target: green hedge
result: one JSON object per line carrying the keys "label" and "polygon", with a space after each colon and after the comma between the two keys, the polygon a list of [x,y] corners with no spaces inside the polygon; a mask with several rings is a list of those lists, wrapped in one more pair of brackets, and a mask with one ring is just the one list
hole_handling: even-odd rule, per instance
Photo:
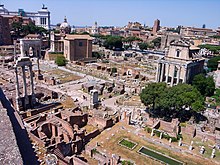
{"label": "green hedge", "polygon": [[65,66],[67,61],[66,60],[64,56],[57,56],[55,60],[55,63],[59,66]]}
{"label": "green hedge", "polygon": [[[171,138],[172,140],[172,142],[176,142],[181,139],[179,138],[182,138],[182,136],[183,135],[179,134],[175,137],[169,136],[168,134],[164,134],[163,132],[162,137],[163,138],[164,138],[168,140]],[[160,137],[161,132],[157,130],[154,130],[154,134],[158,137]],[[144,131],[148,131],[146,132],[150,133],[152,132],[152,129],[148,127],[143,128],[146,130]]]}

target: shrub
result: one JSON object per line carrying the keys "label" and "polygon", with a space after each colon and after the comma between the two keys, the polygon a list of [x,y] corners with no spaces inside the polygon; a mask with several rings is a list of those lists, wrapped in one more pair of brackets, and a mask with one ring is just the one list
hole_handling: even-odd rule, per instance
{"label": "shrub", "polygon": [[177,142],[178,141],[176,137],[170,137],[172,140],[172,142]]}
{"label": "shrub", "polygon": [[66,60],[64,56],[57,56],[55,60],[55,63],[59,66],[65,66],[67,61]]}
{"label": "shrub", "polygon": [[182,134],[177,134],[177,140],[181,140],[179,139],[184,137],[182,137]]}
{"label": "shrub", "polygon": [[145,130],[146,131],[149,133],[153,132],[152,131],[152,129],[148,127],[146,127]]}
{"label": "shrub", "polygon": [[154,130],[155,135],[158,137],[160,137],[161,132],[157,130]]}
{"label": "shrub", "polygon": [[121,162],[122,164],[123,165],[133,165],[133,163],[129,161],[125,160]]}
{"label": "shrub", "polygon": [[162,138],[164,138],[168,140],[169,140],[170,136],[166,134],[163,134]]}

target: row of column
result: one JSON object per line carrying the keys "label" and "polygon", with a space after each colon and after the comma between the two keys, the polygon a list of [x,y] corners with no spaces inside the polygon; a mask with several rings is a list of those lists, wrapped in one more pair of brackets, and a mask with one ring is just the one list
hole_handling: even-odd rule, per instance
{"label": "row of column", "polygon": [[[28,96],[27,91],[27,86],[26,77],[25,70],[25,66],[21,66],[22,70],[23,86],[23,96],[25,100],[24,102],[24,106],[27,106],[25,105],[29,104]],[[21,98],[20,94],[19,85],[20,87],[19,83],[18,72],[18,68],[16,65],[15,69],[16,85],[16,100],[18,100],[18,102],[19,102],[20,98]],[[29,67],[30,77],[30,84],[31,90],[30,95],[34,96],[34,89],[33,76],[32,67],[31,65],[27,66]],[[18,110],[19,109],[19,105],[17,105]],[[23,108],[26,109],[26,107]],[[18,104],[20,103],[17,103]]]}
{"label": "row of column", "polygon": [[[170,65],[172,64],[166,63],[168,64],[162,63],[158,63],[156,75],[156,81],[159,82],[166,82],[167,84],[169,80],[170,70]],[[183,69],[180,65],[177,69],[177,80],[176,84],[178,84],[180,81],[181,74],[181,70]],[[174,78],[175,70],[177,68],[174,68],[174,72],[172,73],[171,74],[171,80],[170,85],[173,86],[174,84],[174,80],[175,76]],[[186,81],[186,68],[185,71],[185,75],[183,79],[183,83],[187,82]],[[164,76],[166,77],[165,80],[166,81],[163,81]]]}

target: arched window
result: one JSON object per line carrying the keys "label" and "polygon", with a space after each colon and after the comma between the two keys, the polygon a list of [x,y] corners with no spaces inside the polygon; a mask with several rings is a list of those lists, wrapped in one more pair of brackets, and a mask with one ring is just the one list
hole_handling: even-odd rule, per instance
{"label": "arched window", "polygon": [[181,52],[178,48],[176,51],[176,57],[180,57],[180,52]]}

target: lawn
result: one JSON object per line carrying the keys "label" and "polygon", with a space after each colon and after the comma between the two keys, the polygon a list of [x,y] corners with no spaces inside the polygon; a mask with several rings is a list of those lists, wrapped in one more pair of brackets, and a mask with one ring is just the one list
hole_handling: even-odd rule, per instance
{"label": "lawn", "polygon": [[134,149],[134,148],[137,144],[134,143],[128,140],[124,139],[120,141],[119,144],[126,147],[130,149]]}

